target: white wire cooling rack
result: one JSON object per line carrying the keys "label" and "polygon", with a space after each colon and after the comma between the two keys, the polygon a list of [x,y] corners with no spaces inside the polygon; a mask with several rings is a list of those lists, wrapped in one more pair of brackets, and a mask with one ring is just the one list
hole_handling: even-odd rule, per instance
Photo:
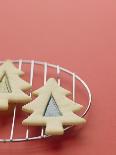
{"label": "white wire cooling rack", "polygon": [[[78,80],[83,86],[87,92],[88,94],[88,103],[85,110],[81,116],[82,117],[84,117],[87,113],[89,110],[90,109],[92,96],[89,88],[87,85],[79,76],[65,68],[61,67],[58,65],[51,64],[46,62],[30,60],[16,60],[12,62],[19,65],[19,68],[21,71],[22,65],[26,64],[30,64],[31,68],[30,66],[30,84],[33,85],[34,69],[34,68],[36,64],[39,68],[39,64],[40,65],[44,67],[43,73],[44,71],[44,83],[45,85],[47,78],[47,74],[49,66],[51,68],[52,68],[56,69],[57,73],[57,77],[58,83],[59,86],[61,82],[60,77],[60,72],[64,72],[67,73],[67,76],[71,76],[72,78],[72,89],[73,101],[75,101],[76,97],[75,98],[76,91],[75,86],[76,88],[76,80]],[[25,137],[23,138],[14,138],[15,122],[16,115],[17,109],[16,105],[13,112],[13,116],[11,126],[9,138],[0,138],[0,142],[19,142],[24,141],[35,140],[50,137],[44,134],[44,130],[42,127],[41,131],[41,134],[35,137],[29,137],[29,129],[27,128],[25,135]],[[66,127],[65,130],[66,130],[72,127],[71,125],[70,127]],[[4,63],[2,62],[4,61],[0,61],[0,64]],[[31,92],[30,95],[31,97]]]}

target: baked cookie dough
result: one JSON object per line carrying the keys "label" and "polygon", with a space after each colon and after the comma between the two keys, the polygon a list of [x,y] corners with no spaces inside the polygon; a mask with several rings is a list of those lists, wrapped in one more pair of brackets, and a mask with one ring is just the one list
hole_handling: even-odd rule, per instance
{"label": "baked cookie dough", "polygon": [[0,67],[0,109],[1,111],[5,111],[8,110],[8,104],[15,104],[13,103],[18,104],[24,104],[30,101],[31,101],[31,97],[24,93],[23,91],[30,89],[31,87],[29,83],[25,81],[20,78],[20,75],[24,74],[21,70],[17,69],[14,65],[10,60],[8,60],[4,62]]}
{"label": "baked cookie dough", "polygon": [[65,132],[64,131],[63,125],[78,125],[82,124],[86,122],[85,119],[78,116],[73,112],[75,112],[81,110],[82,106],[83,105],[78,104],[66,97],[71,94],[70,92],[59,86],[54,78],[50,78],[44,86],[37,90],[33,92],[33,95],[38,96],[36,99],[29,103],[23,106],[22,109],[24,111],[31,114],[29,117],[22,122],[23,125],[32,126],[46,126],[45,129],[45,134],[50,135],[61,135]]}

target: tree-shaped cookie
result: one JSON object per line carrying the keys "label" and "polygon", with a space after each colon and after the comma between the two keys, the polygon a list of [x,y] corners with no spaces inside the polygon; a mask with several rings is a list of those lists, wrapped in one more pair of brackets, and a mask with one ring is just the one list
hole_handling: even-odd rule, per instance
{"label": "tree-shaped cookie", "polygon": [[8,104],[17,103],[15,104],[22,103],[26,103],[30,101],[31,99],[31,97],[30,97],[23,92],[24,91],[30,89],[30,84],[20,78],[20,75],[24,74],[23,73],[23,72],[16,68],[10,60],[8,60],[4,62],[0,67],[0,110],[8,110]]}
{"label": "tree-shaped cookie", "polygon": [[46,126],[45,131],[46,134],[49,135],[60,135],[64,133],[64,130],[63,125],[69,125],[80,124],[85,123],[85,119],[82,118],[76,115],[74,112],[79,111],[82,107],[81,105],[74,102],[68,98],[66,97],[71,93],[58,85],[55,79],[51,78],[50,78],[44,86],[37,90],[32,93],[37,96],[38,96],[36,99],[31,102],[27,104],[22,107],[22,110],[31,114],[28,118],[23,121],[23,125],[34,126]]}

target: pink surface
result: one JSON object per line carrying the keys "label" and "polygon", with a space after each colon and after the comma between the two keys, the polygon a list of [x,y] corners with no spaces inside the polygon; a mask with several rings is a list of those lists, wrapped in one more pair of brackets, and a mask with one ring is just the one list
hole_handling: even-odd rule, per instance
{"label": "pink surface", "polygon": [[115,155],[116,153],[116,80],[116,0],[57,0],[22,0],[18,1],[14,0],[5,0],[0,2],[0,59],[17,59],[21,58],[26,59],[31,59],[47,61],[51,63],[58,64],[78,73],[89,85],[93,94],[93,105],[89,114],[88,122],[84,128],[77,132],[76,127],[71,134],[71,131],[62,137],[53,138],[46,140],[21,143],[12,143],[0,144],[0,153],[10,154],[13,155],[26,154],[30,155],[34,154],[49,155],[55,154],[56,155],[72,154],[87,155]]}

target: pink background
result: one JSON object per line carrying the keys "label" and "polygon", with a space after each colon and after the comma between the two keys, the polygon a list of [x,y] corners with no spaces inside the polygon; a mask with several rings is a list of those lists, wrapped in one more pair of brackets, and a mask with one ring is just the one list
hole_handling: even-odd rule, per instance
{"label": "pink background", "polygon": [[[63,66],[79,74],[87,82],[91,89],[93,94],[93,105],[89,114],[88,122],[84,128],[77,133],[79,134],[68,133],[63,137],[49,139],[46,141],[36,141],[25,143],[12,143],[0,144],[0,154],[4,153],[5,154],[17,155],[22,154],[34,155],[39,154],[44,155],[68,155],[72,154],[87,155],[116,155],[116,1],[114,0],[22,0],[18,1],[14,0],[0,0],[0,60],[9,59],[32,59],[46,61]],[[76,129],[72,131],[77,132]]]}

